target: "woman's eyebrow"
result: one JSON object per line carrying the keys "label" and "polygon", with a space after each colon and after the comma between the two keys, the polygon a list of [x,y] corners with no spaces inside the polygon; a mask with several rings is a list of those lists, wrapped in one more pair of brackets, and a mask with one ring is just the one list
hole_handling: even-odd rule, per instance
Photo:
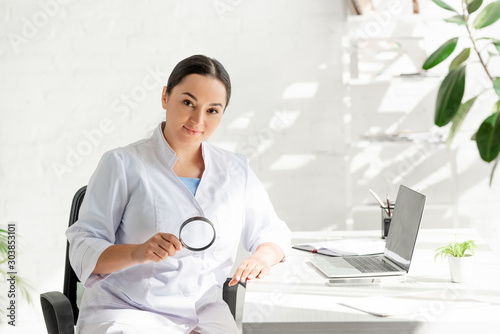
{"label": "woman's eyebrow", "polygon": [[198,101],[196,97],[190,93],[188,92],[183,92],[185,93],[181,93],[189,96],[196,101]]}
{"label": "woman's eyebrow", "polygon": [[[182,94],[188,95],[190,97],[197,102],[198,102],[197,98],[195,96],[188,92],[183,92]],[[221,106],[219,107],[223,108],[222,104],[220,103],[211,103],[210,106]]]}

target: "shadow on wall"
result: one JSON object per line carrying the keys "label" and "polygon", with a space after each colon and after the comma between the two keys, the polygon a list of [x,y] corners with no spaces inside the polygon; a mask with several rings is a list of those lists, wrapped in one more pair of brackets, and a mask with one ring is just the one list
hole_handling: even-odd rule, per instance
{"label": "shadow on wall", "polygon": [[[266,187],[278,214],[293,230],[320,229],[325,225],[325,217],[339,217],[343,221],[344,201],[336,202],[332,190],[337,182],[336,192],[341,195],[345,192],[343,179],[344,175],[343,150],[344,135],[341,124],[343,120],[342,93],[330,94],[335,89],[325,80],[331,73],[332,62],[324,55],[311,64],[296,62],[303,65],[294,72],[288,72],[287,77],[275,90],[274,94],[280,97],[279,102],[274,99],[252,99],[245,111],[239,111],[225,119],[221,135],[215,138],[215,143],[234,151],[244,153],[250,160],[252,167]],[[216,139],[236,139],[235,143],[222,143]],[[267,73],[272,76],[277,74]],[[282,67],[279,71],[283,73]]]}
{"label": "shadow on wall", "polygon": [[[474,163],[458,174],[456,149],[448,150],[444,141],[447,134],[441,135],[433,123],[433,112],[437,85],[431,85],[428,81],[416,79],[400,79],[378,83],[369,88],[354,87],[351,93],[350,123],[345,117],[342,99],[344,95],[341,91],[332,96],[330,87],[321,80],[314,79],[328,72],[323,70],[328,66],[320,62],[317,72],[283,83],[279,88],[281,99],[279,104],[266,100],[253,101],[246,111],[238,113],[225,120],[225,138],[237,138],[231,149],[245,154],[250,158],[252,167],[257,173],[268,190],[279,216],[285,220],[293,230],[350,229],[378,229],[379,211],[368,192],[369,188],[388,194],[395,200],[399,185],[404,184],[417,189],[428,196],[424,226],[435,228],[457,226],[466,227],[472,225],[469,216],[460,216],[457,206],[459,194],[468,190],[485,179],[485,174],[473,172],[482,164]],[[349,226],[348,219],[353,219],[355,226]],[[457,181],[460,177],[460,188]]]}
{"label": "shadow on wall", "polygon": [[[447,134],[433,124],[434,105],[437,86],[427,83],[428,87],[419,92],[418,86],[426,83],[413,80],[402,84],[403,88],[412,86],[413,93],[408,94],[403,91],[396,95],[389,93],[395,81],[377,84],[372,91],[361,90],[355,93],[360,98],[370,102],[373,108],[363,108],[367,103],[353,100],[353,142],[351,148],[350,174],[352,179],[353,201],[353,219],[357,229],[370,228],[373,224],[369,223],[374,211],[379,212],[377,205],[367,210],[366,203],[372,204],[373,200],[367,191],[370,187],[382,195],[387,192],[393,200],[396,196],[398,187],[402,183],[414,188],[427,195],[427,203],[423,226],[434,228],[459,226],[468,228],[472,223],[468,216],[459,216],[458,206],[459,196],[485,180],[487,174],[474,172],[481,168],[481,163],[477,162],[458,172],[457,148],[446,149]],[[392,102],[392,107],[387,107],[389,105],[387,99]],[[402,85],[396,80],[396,84]]]}

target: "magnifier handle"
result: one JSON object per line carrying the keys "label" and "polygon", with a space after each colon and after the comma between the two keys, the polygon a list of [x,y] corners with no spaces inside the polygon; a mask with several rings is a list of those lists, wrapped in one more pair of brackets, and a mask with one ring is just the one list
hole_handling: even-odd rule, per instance
{"label": "magnifier handle", "polygon": [[150,261],[157,263],[164,260],[170,256],[174,256],[176,252],[182,250],[183,246],[179,240],[175,235],[168,233],[160,233],[162,232],[156,234],[144,243],[140,244],[133,256],[137,259],[139,263],[146,263]]}

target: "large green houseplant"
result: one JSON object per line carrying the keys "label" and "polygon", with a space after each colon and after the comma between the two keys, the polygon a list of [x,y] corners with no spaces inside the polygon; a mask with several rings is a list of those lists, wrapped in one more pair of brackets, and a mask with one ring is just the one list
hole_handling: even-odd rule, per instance
{"label": "large green houseplant", "polygon": [[[467,41],[468,46],[459,52],[455,52],[457,54],[449,66],[449,72],[441,83],[437,97],[435,109],[435,124],[440,127],[452,123],[448,139],[448,146],[479,96],[490,90],[494,90],[499,99],[493,106],[491,114],[486,117],[472,138],[476,142],[480,157],[488,163],[495,161],[490,176],[490,186],[499,159],[500,147],[500,77],[494,77],[488,67],[489,59],[500,55],[500,40],[491,37],[481,36],[481,29],[490,26],[500,19],[500,1],[495,1],[483,7],[483,0],[461,0],[461,9],[457,10],[442,0],[431,0],[438,6],[455,14],[444,21],[455,24],[466,30],[468,36]],[[465,89],[466,75],[466,68],[472,63],[478,61],[491,82],[481,93],[463,102]],[[427,70],[437,65],[454,53],[459,37],[455,37],[447,41],[429,56],[423,65],[423,69]],[[469,57],[471,53],[478,57]]]}

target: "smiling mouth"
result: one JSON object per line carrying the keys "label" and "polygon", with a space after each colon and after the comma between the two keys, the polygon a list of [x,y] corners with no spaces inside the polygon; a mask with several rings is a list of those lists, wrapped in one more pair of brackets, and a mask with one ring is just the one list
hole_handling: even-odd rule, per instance
{"label": "smiling mouth", "polygon": [[191,135],[201,135],[202,133],[202,131],[201,130],[197,130],[189,127],[183,126],[183,127],[188,134]]}

